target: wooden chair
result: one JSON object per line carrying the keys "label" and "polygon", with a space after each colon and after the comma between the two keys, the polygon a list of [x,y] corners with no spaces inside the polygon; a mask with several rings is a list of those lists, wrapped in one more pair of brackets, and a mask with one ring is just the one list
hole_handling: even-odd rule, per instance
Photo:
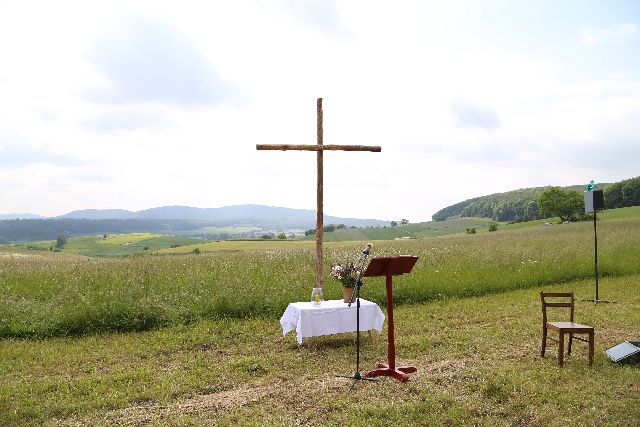
{"label": "wooden chair", "polygon": [[[563,368],[564,354],[564,337],[567,333],[569,336],[568,350],[567,354],[571,354],[572,342],[575,334],[581,335],[588,334],[588,339],[581,338],[576,336],[575,339],[589,343],[589,364],[593,365],[594,349],[594,328],[590,326],[574,323],[574,293],[545,292],[541,291],[540,294],[542,304],[543,320],[542,328],[543,332],[541,354],[544,358],[547,340],[548,339],[556,340],[552,337],[547,337],[547,330],[555,331],[559,334],[558,343],[558,356],[559,366]],[[570,309],[569,322],[549,322],[547,319],[547,307],[562,307]],[[546,298],[560,298],[562,301],[547,301]]]}

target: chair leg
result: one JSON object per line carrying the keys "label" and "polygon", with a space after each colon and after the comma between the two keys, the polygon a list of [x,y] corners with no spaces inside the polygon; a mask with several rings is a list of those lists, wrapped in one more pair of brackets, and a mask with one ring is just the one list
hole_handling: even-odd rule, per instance
{"label": "chair leg", "polygon": [[573,333],[570,333],[569,335],[568,350],[567,354],[570,355],[571,353],[572,347]]}
{"label": "chair leg", "polygon": [[547,338],[547,329],[543,327],[543,333],[541,349],[541,357],[544,357],[545,355],[546,346]]}
{"label": "chair leg", "polygon": [[591,366],[593,365],[594,351],[594,331],[591,331],[589,334],[589,365]]}
{"label": "chair leg", "polygon": [[558,359],[559,365],[562,369],[563,365],[564,353],[564,333],[560,331],[559,335],[558,346]]}

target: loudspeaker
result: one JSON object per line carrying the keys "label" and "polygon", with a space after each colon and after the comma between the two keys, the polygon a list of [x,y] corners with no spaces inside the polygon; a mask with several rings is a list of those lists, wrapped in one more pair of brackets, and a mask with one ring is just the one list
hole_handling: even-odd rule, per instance
{"label": "loudspeaker", "polygon": [[592,212],[605,209],[604,204],[604,199],[603,190],[595,190],[591,191],[585,191],[584,194],[585,209],[585,213]]}

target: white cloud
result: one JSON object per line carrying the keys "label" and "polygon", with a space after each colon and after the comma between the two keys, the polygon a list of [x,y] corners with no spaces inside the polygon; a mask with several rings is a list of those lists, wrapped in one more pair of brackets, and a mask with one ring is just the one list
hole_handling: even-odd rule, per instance
{"label": "white cloud", "polygon": [[171,128],[172,119],[167,108],[163,105],[151,104],[135,105],[128,104],[120,106],[119,105],[102,108],[85,119],[79,122],[88,132],[103,133],[129,132],[141,129],[147,129],[159,131],[165,131]]}
{"label": "white cloud", "polygon": [[475,104],[465,100],[458,99],[453,102],[451,107],[455,120],[457,126],[464,128],[475,128],[491,130],[500,127],[500,122],[496,113],[492,108]]}
{"label": "white cloud", "polygon": [[620,24],[608,29],[602,28],[595,28],[591,27],[581,29],[581,44],[587,46],[599,46],[611,41],[620,41],[628,39],[638,34],[638,25],[631,23],[624,24]]}
{"label": "white cloud", "polygon": [[158,102],[172,105],[195,106],[205,104],[217,104],[231,96],[233,91],[216,70],[197,50],[187,37],[167,23],[146,18],[125,18],[91,47],[89,57],[107,79],[108,84],[91,94],[94,100],[119,103]]}

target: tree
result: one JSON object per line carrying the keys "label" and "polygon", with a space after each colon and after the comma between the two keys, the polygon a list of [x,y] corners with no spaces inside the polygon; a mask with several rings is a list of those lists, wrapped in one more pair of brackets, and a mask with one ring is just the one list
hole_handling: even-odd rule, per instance
{"label": "tree", "polygon": [[409,224],[409,220],[405,219],[402,219],[401,221],[401,225],[405,225]]}
{"label": "tree", "polygon": [[396,221],[391,221],[391,227],[396,227],[398,225]]}
{"label": "tree", "polygon": [[466,234],[476,234],[476,230],[477,231],[475,227],[467,227],[465,231]]}
{"label": "tree", "polygon": [[57,238],[55,248],[57,249],[61,249],[67,242],[66,236],[64,234],[60,234]]}
{"label": "tree", "polygon": [[636,177],[638,178],[634,178],[622,181],[622,196],[623,206],[627,207],[640,205],[640,177]]}
{"label": "tree", "polygon": [[497,231],[498,225],[496,222],[490,222],[489,225],[488,231],[491,232]]}
{"label": "tree", "polygon": [[567,221],[572,219],[574,215],[584,208],[583,196],[575,190],[566,190],[559,187],[550,187],[542,192],[538,200],[538,206],[541,213],[547,217],[558,216],[561,222]]}
{"label": "tree", "polygon": [[284,233],[280,233],[277,235],[277,239],[281,240],[285,240],[286,239],[286,235]]}
{"label": "tree", "polygon": [[306,235],[304,236],[315,235],[316,233],[316,229],[309,229],[311,230],[306,230],[304,234]]}
{"label": "tree", "polygon": [[623,207],[624,206],[623,199],[622,186],[622,182],[617,182],[607,187],[604,191],[605,207],[608,209]]}
{"label": "tree", "polygon": [[621,181],[610,185],[604,189],[605,208],[615,208],[632,206],[636,206],[640,205],[640,177],[636,177]]}
{"label": "tree", "polygon": [[331,224],[324,226],[323,229],[324,232],[334,232],[336,229],[336,225],[332,224]]}

